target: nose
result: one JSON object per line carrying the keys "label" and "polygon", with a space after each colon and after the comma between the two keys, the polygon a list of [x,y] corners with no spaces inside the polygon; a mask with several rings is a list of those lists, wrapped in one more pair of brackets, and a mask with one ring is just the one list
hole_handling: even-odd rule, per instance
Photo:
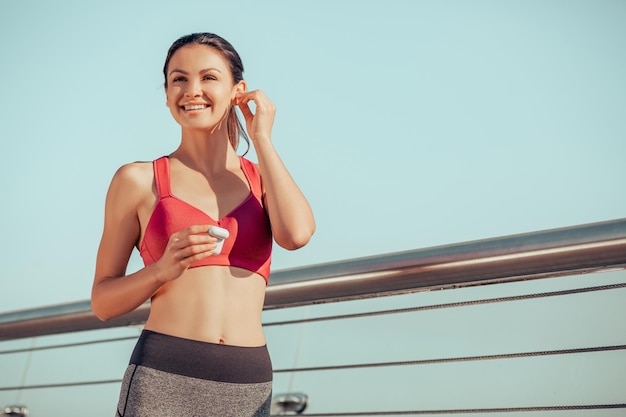
{"label": "nose", "polygon": [[198,97],[202,95],[202,90],[200,80],[196,79],[190,79],[187,84],[187,88],[185,92],[185,95],[189,97]]}

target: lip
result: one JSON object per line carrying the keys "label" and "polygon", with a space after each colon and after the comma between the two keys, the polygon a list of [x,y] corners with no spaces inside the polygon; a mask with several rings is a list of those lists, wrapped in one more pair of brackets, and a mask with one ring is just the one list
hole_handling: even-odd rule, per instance
{"label": "lip", "polygon": [[211,106],[207,103],[201,102],[189,102],[181,105],[180,106],[181,109],[187,111],[201,111],[206,109]]}

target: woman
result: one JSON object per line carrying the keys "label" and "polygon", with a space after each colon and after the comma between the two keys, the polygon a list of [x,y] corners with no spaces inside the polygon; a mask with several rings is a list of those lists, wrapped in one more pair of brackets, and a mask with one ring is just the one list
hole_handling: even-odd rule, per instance
{"label": "woman", "polygon": [[[307,244],[316,228],[311,208],[284,166],[272,145],[271,136],[275,107],[260,90],[248,91],[242,76],[243,66],[237,53],[227,41],[214,34],[199,33],[181,37],[170,47],[164,66],[165,90],[168,108],[182,131],[180,146],[170,155],[151,162],[139,162],[122,166],[113,177],[106,199],[104,229],[98,253],[92,295],[92,310],[102,321],[130,312],[151,298],[150,314],[133,353],[123,380],[116,416],[268,416],[271,399],[272,368],[262,329],[261,316],[269,273],[272,239],[283,248],[294,250]],[[247,140],[233,106],[238,106],[244,116],[248,135],[256,150],[258,166],[235,154],[240,136]],[[143,269],[126,276],[126,267],[134,246],[139,249],[145,264]],[[218,238],[208,233],[211,226],[220,226],[229,234],[217,255]],[[255,105],[254,114],[249,106],[250,101]]]}

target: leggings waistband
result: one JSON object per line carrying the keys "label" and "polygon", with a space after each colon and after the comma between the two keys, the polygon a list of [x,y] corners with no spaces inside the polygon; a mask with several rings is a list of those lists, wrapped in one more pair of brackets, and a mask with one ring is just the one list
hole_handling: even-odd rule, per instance
{"label": "leggings waistband", "polygon": [[253,383],[268,382],[272,380],[272,366],[267,346],[251,347],[244,347],[211,343],[181,338],[148,330],[143,330],[138,340],[130,360],[130,364],[141,365],[169,373],[208,380],[237,383]]}

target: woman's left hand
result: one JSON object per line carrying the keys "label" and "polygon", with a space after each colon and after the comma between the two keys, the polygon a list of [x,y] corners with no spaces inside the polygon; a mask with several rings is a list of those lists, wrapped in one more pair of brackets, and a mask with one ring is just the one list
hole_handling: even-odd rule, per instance
{"label": "woman's left hand", "polygon": [[[240,108],[245,119],[248,134],[254,142],[261,140],[270,140],[276,110],[275,106],[261,90],[253,90],[237,94],[234,100],[235,104]],[[254,102],[256,108],[254,114],[248,104],[250,101]]]}

